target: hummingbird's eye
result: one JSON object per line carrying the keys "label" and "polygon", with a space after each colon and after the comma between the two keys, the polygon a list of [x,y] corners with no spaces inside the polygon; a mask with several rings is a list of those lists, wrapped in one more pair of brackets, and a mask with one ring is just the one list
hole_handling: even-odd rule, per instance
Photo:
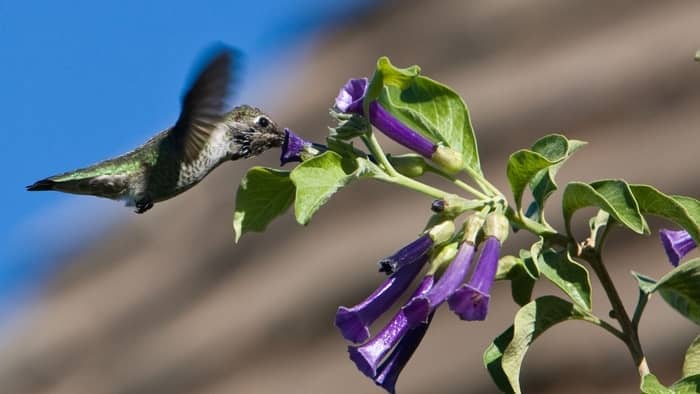
{"label": "hummingbird's eye", "polygon": [[270,123],[269,119],[264,116],[260,116],[256,119],[255,123],[259,126],[264,128],[268,126]]}

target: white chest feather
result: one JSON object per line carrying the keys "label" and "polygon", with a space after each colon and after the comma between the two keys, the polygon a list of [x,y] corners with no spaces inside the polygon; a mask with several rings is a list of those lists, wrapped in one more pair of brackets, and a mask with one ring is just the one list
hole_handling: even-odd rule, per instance
{"label": "white chest feather", "polygon": [[202,179],[212,170],[224,161],[229,153],[229,143],[226,138],[226,127],[220,127],[213,131],[207,143],[203,148],[198,157],[193,163],[183,163],[179,174],[178,183],[178,187],[183,187],[198,182]]}

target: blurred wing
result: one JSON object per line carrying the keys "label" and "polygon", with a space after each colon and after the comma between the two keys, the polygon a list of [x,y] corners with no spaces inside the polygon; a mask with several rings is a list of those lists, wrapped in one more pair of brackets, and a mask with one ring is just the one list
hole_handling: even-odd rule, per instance
{"label": "blurred wing", "polygon": [[184,161],[188,163],[195,161],[206,144],[212,132],[221,120],[226,108],[226,100],[230,92],[233,81],[233,64],[235,56],[234,50],[227,48],[219,48],[209,59],[205,66],[199,73],[191,86],[184,96],[180,116],[173,129],[173,134],[177,146],[183,154]]}

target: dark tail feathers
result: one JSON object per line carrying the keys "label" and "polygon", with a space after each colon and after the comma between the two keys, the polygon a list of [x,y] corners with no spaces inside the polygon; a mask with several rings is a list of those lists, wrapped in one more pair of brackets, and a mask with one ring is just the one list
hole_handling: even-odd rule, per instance
{"label": "dark tail feathers", "polygon": [[41,191],[54,190],[54,186],[57,182],[53,181],[49,179],[44,179],[39,181],[38,181],[33,184],[26,187],[27,191]]}

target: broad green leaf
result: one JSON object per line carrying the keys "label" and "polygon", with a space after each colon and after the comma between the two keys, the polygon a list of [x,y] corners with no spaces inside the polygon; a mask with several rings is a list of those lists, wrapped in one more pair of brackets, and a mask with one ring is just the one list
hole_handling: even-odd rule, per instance
{"label": "broad green leaf", "polygon": [[563,197],[563,211],[566,229],[571,236],[571,219],[575,211],[581,208],[592,206],[597,207],[607,212],[618,222],[639,234],[644,234],[649,232],[647,224],[640,212],[639,207],[627,183],[621,180],[604,180],[587,184],[580,182],[572,182],[567,185]]}
{"label": "broad green leaf", "polygon": [[658,292],[666,302],[684,316],[697,324],[700,324],[700,258],[696,258],[682,264],[677,267],[662,277],[657,283],[654,290]]}
{"label": "broad green leaf", "polygon": [[551,248],[547,248],[541,252],[537,261],[540,272],[570,297],[570,299],[585,310],[590,311],[592,307],[591,292],[591,285],[588,271],[580,264],[572,260],[567,251],[558,252]]}
{"label": "broad green leaf", "polygon": [[315,212],[339,189],[347,184],[355,177],[358,170],[357,162],[345,160],[335,152],[328,151],[300,164],[291,172],[290,177],[296,187],[295,208],[295,215],[298,222],[303,225],[307,225]]}
{"label": "broad green leaf", "polygon": [[507,168],[507,175],[510,186],[512,190],[517,210],[521,211],[522,196],[525,189],[535,175],[557,163],[557,161],[551,161],[541,154],[528,150],[524,149],[516,152],[511,155],[508,161]]}
{"label": "broad green leaf", "polygon": [[[675,195],[672,198],[684,207],[689,217],[698,225],[700,225],[700,202],[696,199],[691,197]],[[695,239],[698,243],[700,240]]]}
{"label": "broad green leaf", "polygon": [[[630,185],[630,189],[639,205],[640,211],[645,214],[650,214],[663,217],[676,223],[686,230],[696,241],[700,242],[700,222],[696,222],[683,204],[674,198],[666,195],[651,186],[645,185]],[[691,202],[685,202],[690,207]]]}
{"label": "broad green leaf", "polygon": [[273,219],[282,214],[288,209],[294,200],[295,188],[289,177],[289,172],[261,167],[252,167],[241,181],[236,194],[236,205],[233,220],[233,225],[236,243],[244,233],[253,231],[262,232]]}
{"label": "broad green leaf", "polygon": [[513,393],[514,389],[512,388],[507,375],[503,368],[502,362],[503,360],[503,354],[513,338],[514,331],[514,327],[511,326],[498,336],[494,340],[487,348],[484,352],[483,357],[483,362],[489,373],[492,379],[501,392],[506,393]]}
{"label": "broad green leaf", "polygon": [[554,179],[558,171],[564,163],[573,153],[586,144],[586,142],[575,140],[568,140],[565,136],[557,134],[553,134],[541,138],[533,144],[532,151],[537,152],[549,160],[557,163],[537,173],[529,183],[535,202],[540,208],[540,212],[546,200],[558,187]]}
{"label": "broad green leaf", "polygon": [[662,384],[659,381],[653,374],[646,374],[642,379],[640,387],[641,392],[647,394],[675,394],[674,391],[667,388]]}
{"label": "broad green leaf", "polygon": [[683,365],[683,377],[686,377],[700,374],[700,335],[694,339],[694,340],[686,352]]}
{"label": "broad green leaf", "polygon": [[531,301],[532,292],[537,278],[531,274],[526,266],[525,261],[517,257],[509,255],[499,259],[498,270],[496,277],[497,280],[511,280],[511,291],[513,300],[521,307]]}
{"label": "broad green leaf", "polygon": [[455,92],[445,85],[426,77],[419,75],[420,70],[417,66],[401,69],[393,66],[386,57],[379,59],[376,72],[368,91],[374,95],[373,91],[381,81],[382,88],[377,97],[380,104],[395,117],[408,126],[436,143],[443,143],[461,154],[466,166],[476,173],[481,174],[477,147],[468,110],[462,98]]}
{"label": "broad green leaf", "polygon": [[671,386],[671,389],[674,394],[696,394],[700,392],[700,375],[696,374],[696,375],[687,376],[676,382]]}
{"label": "broad green leaf", "polygon": [[[543,296],[523,306],[516,314],[513,326],[500,335],[486,350],[484,354],[484,362],[494,381],[503,391],[521,393],[519,378],[521,365],[527,351],[536,338],[545,331],[556,324],[568,320],[585,318],[585,313],[573,304],[554,296]],[[506,378],[505,383],[503,379],[504,374]]]}

